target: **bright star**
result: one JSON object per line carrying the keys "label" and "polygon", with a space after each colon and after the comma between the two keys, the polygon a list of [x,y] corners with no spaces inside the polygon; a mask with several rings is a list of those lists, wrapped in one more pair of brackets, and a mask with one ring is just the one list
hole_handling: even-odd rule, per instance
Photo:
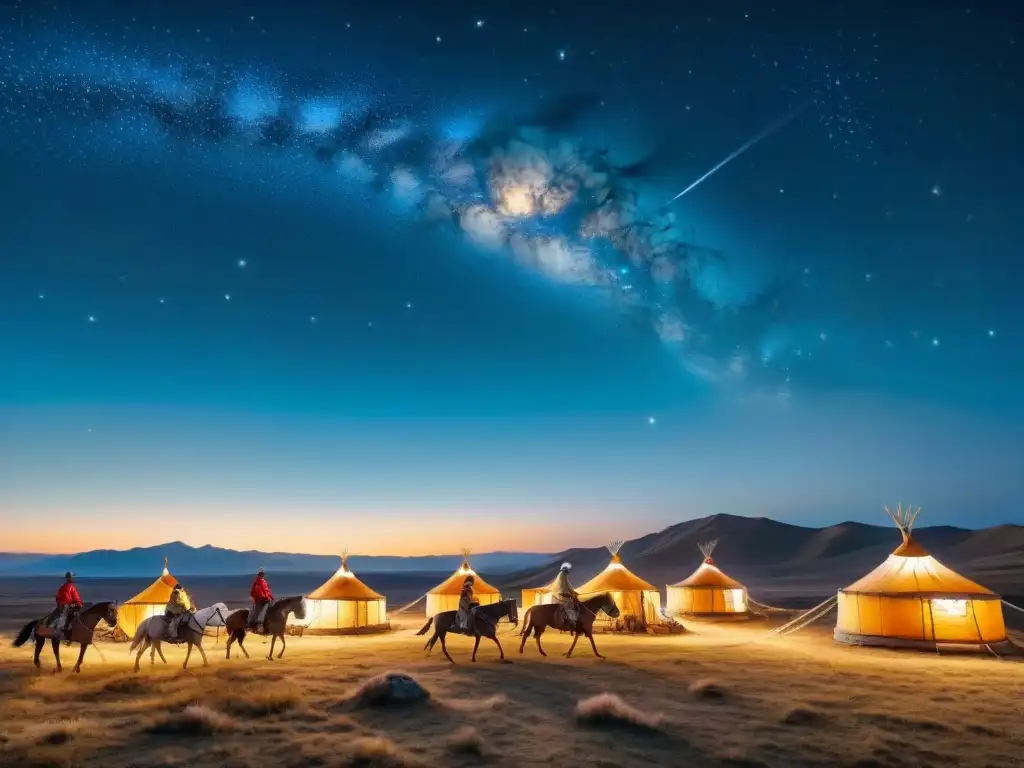
{"label": "bright star", "polygon": [[315,316],[311,316],[310,318],[310,322],[312,323],[316,323],[317,322],[317,318]]}
{"label": "bright star", "polygon": [[558,55],[560,60],[564,61],[566,57],[566,55],[565,51],[559,51]]}
{"label": "bright star", "polygon": [[931,195],[938,197],[942,195],[942,191],[939,185],[935,183],[931,190]]}
{"label": "bright star", "polygon": [[245,268],[247,265],[247,261],[244,259],[239,259],[237,262],[238,267],[241,268]]}
{"label": "bright star", "polygon": [[827,336],[826,332],[822,332],[818,335],[821,341],[825,341],[827,340]]}
{"label": "bright star", "polygon": [[990,337],[994,337],[996,333],[994,329],[989,329],[986,334]]}
{"label": "bright star", "polygon": [[164,304],[165,303],[165,299],[161,298],[160,297],[159,302],[160,304]]}
{"label": "bright star", "polygon": [[45,299],[45,295],[43,293],[39,293],[38,296],[39,299]]}
{"label": "bright star", "polygon": [[477,20],[476,23],[476,27],[481,29],[484,25],[484,21],[482,20]]}
{"label": "bright star", "polygon": [[869,272],[865,274],[865,281],[869,282],[873,279],[873,274]]}
{"label": "bright star", "polygon": [[406,304],[406,308],[410,309],[412,308],[412,304],[411,302],[407,302]]}
{"label": "bright star", "polygon": [[939,339],[936,337],[932,339],[931,343],[933,347],[937,347],[941,344],[940,343]]}
{"label": "bright star", "polygon": [[224,299],[228,301],[232,300],[231,299],[231,295],[229,293],[225,293],[224,295]]}
{"label": "bright star", "polygon": [[657,422],[656,421],[655,417],[651,416],[652,417],[648,417],[648,423],[649,425],[653,425]]}
{"label": "bright star", "polygon": [[95,316],[90,315],[89,317],[88,315],[88,322],[93,323],[94,323],[96,319]]}
{"label": "bright star", "polygon": [[436,42],[440,43],[442,40],[441,36],[439,35],[437,36],[436,37]]}

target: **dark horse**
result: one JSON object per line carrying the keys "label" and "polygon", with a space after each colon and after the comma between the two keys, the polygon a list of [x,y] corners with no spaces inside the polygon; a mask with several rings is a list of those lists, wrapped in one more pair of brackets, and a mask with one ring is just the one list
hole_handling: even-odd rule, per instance
{"label": "dark horse", "polygon": [[[117,608],[115,602],[98,602],[85,607],[73,621],[64,639],[67,643],[76,642],[80,644],[80,653],[74,668],[74,673],[79,673],[87,647],[92,643],[95,627],[102,618],[112,629],[117,623]],[[61,641],[53,636],[54,630],[47,626],[39,626],[44,619],[37,619],[24,626],[13,643],[14,647],[20,647],[26,643],[31,636],[35,641],[34,665],[40,669],[40,655],[46,639],[50,639],[56,662],[55,674],[62,671],[59,648]]]}
{"label": "dark horse", "polygon": [[453,627],[456,621],[457,611],[446,611],[437,613],[434,617],[430,618],[417,635],[424,635],[434,623],[434,633],[423,649],[429,653],[439,639],[443,653],[450,662],[455,663],[447,651],[445,638],[448,633],[471,635],[475,637],[472,659],[474,663],[481,638],[486,637],[494,641],[499,648],[500,659],[504,660],[504,653],[496,634],[496,625],[502,618],[508,618],[515,627],[518,623],[518,606],[514,599],[477,607],[472,612],[471,626],[468,631],[454,630]]}
{"label": "dark horse", "polygon": [[603,611],[612,618],[619,617],[619,609],[608,593],[602,593],[579,603],[580,608],[575,628],[566,626],[559,604],[545,604],[535,605],[528,609],[525,615],[519,652],[523,653],[526,642],[532,629],[539,650],[542,656],[547,655],[542,648],[540,638],[547,627],[563,631],[572,631],[574,636],[571,646],[565,654],[566,659],[570,657],[581,634],[588,638],[597,657],[604,658],[597,650],[593,635],[593,625],[598,611]]}
{"label": "dark horse", "polygon": [[[288,616],[293,613],[301,621],[306,619],[306,609],[303,596],[294,596],[280,599],[272,603],[267,609],[262,628],[254,634],[265,634],[272,637],[267,659],[274,660],[273,654],[276,641],[280,638],[281,648],[277,658],[281,658],[285,650],[285,634]],[[236,641],[247,659],[249,655],[244,646],[244,641],[248,628],[249,609],[240,609],[229,614],[225,620],[226,632],[228,637],[226,658],[230,659],[231,645]]]}

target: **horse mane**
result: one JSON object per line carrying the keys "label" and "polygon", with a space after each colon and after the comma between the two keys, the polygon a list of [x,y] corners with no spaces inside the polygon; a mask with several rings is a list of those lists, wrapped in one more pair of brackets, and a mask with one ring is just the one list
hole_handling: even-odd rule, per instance
{"label": "horse mane", "polygon": [[105,611],[110,606],[116,604],[116,601],[98,601],[100,602],[85,603],[81,612],[81,616],[87,613],[91,614],[94,612],[98,612]]}
{"label": "horse mane", "polygon": [[490,616],[493,613],[499,613],[504,610],[507,603],[512,602],[517,602],[513,599],[507,599],[503,600],[500,600],[494,603],[480,606],[476,608],[477,613],[483,613]]}

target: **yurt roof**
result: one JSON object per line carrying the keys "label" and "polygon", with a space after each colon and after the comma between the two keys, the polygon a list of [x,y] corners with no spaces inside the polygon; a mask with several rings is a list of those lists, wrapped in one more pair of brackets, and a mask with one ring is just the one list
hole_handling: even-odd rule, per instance
{"label": "yurt roof", "polygon": [[347,557],[342,555],[341,567],[326,582],[308,595],[308,599],[345,601],[350,600],[377,600],[384,597],[371,589],[358,579],[348,568]]}
{"label": "yurt roof", "polygon": [[550,592],[555,589],[558,578],[557,575],[552,581],[543,586],[539,587],[526,588],[525,592],[526,591],[537,592]]}
{"label": "yurt roof", "polygon": [[611,561],[602,572],[575,590],[580,594],[590,594],[607,591],[656,591],[655,587],[632,573],[622,563],[617,551],[621,546],[622,542],[615,542],[608,547],[612,554]]}
{"label": "yurt roof", "polygon": [[126,601],[125,604],[164,604],[168,602],[174,587],[178,582],[176,578],[168,572],[168,559],[165,557],[161,576],[148,587],[134,597]]}
{"label": "yurt roof", "polygon": [[473,591],[478,594],[500,594],[499,590],[489,584],[471,568],[469,561],[469,553],[465,552],[463,564],[448,578],[429,591],[427,594],[434,595],[460,595],[466,575],[474,575]]}
{"label": "yurt roof", "polygon": [[912,526],[920,511],[898,506],[897,511],[886,510],[901,532],[904,541],[884,562],[869,573],[843,590],[848,593],[874,594],[933,595],[955,595],[996,597],[995,593],[947,567],[930,555],[912,536]]}
{"label": "yurt roof", "polygon": [[705,558],[699,567],[687,578],[671,586],[682,587],[709,588],[743,589],[743,585],[722,572],[714,562],[712,558],[712,553],[717,544],[717,540],[709,542],[698,545]]}

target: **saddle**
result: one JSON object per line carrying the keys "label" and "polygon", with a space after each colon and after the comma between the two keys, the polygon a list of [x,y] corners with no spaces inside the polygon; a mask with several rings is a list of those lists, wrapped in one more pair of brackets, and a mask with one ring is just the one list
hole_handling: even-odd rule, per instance
{"label": "saddle", "polygon": [[250,610],[247,619],[247,630],[256,634],[267,634],[266,620],[270,609],[277,601],[264,604],[258,608],[255,606]]}
{"label": "saddle", "polygon": [[190,611],[173,616],[166,620],[165,642],[172,644],[180,644],[184,642],[184,638],[180,637],[180,630],[183,622],[188,622],[193,615]]}

